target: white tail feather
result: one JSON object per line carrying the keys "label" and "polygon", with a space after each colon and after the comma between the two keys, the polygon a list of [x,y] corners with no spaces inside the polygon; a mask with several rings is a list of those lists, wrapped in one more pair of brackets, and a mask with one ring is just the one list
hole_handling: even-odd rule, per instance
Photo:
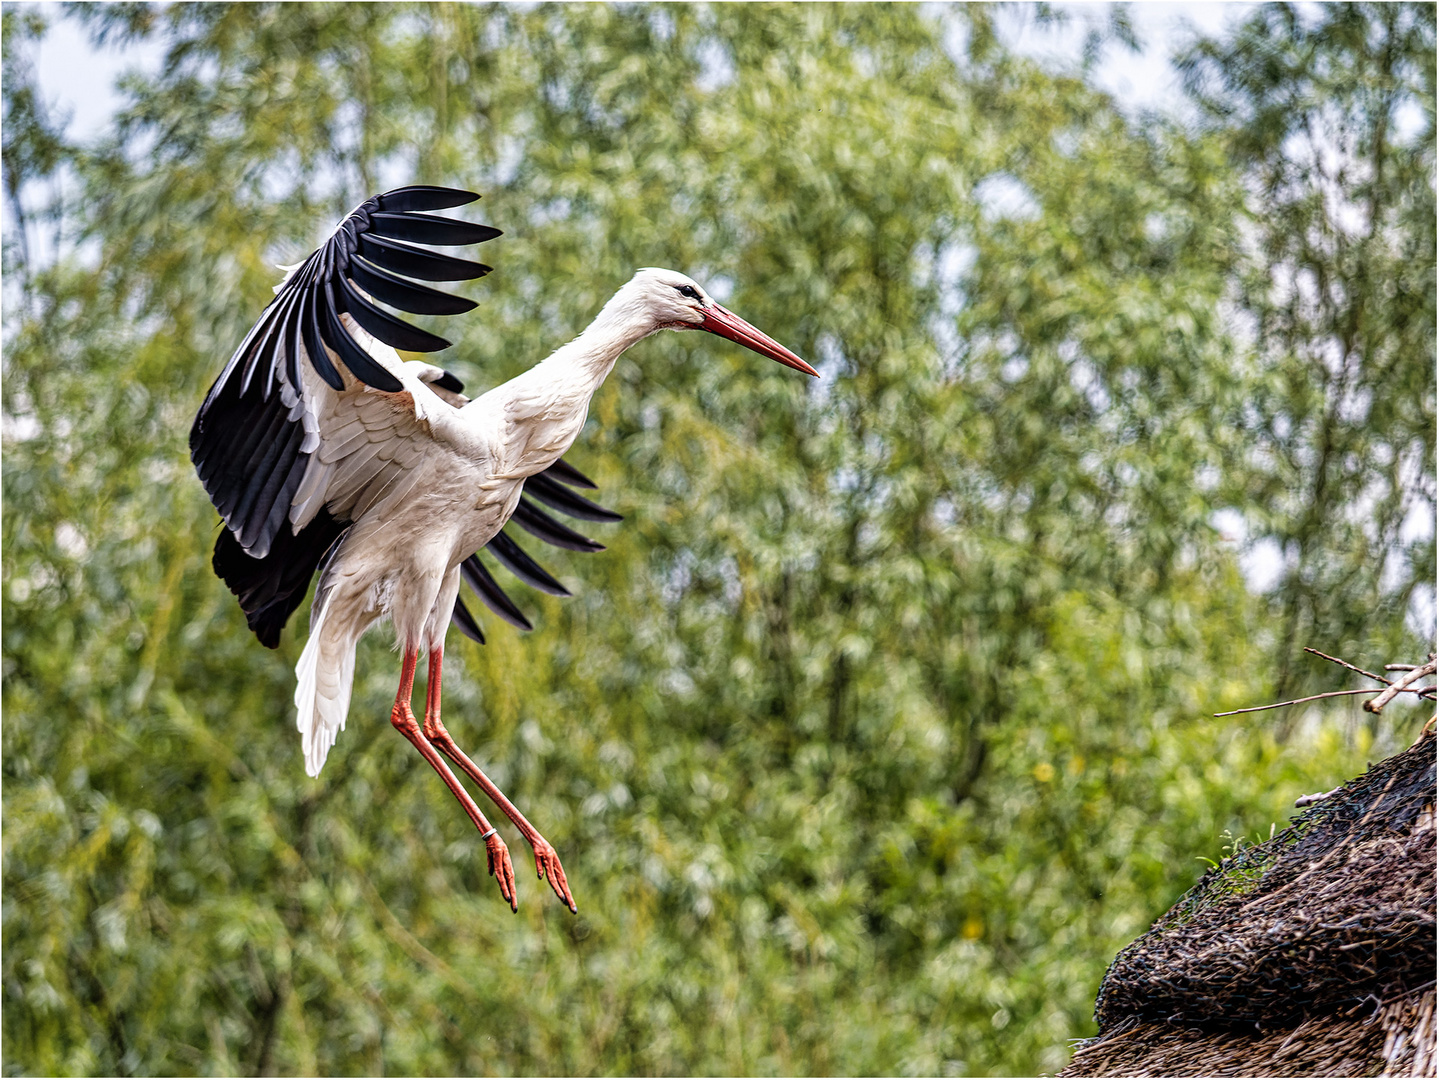
{"label": "white tail feather", "polygon": [[344,730],[353,681],[357,636],[342,629],[328,633],[326,610],[322,609],[296,667],[297,685],[294,701],[297,710],[296,725],[301,735],[307,775],[317,777],[340,730]]}

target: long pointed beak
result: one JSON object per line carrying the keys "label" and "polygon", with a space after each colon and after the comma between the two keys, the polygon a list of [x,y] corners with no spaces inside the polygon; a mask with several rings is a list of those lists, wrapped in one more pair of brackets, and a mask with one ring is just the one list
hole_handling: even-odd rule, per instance
{"label": "long pointed beak", "polygon": [[753,351],[794,369],[818,378],[820,373],[794,353],[738,316],[717,304],[712,304],[703,309],[704,318],[697,328],[731,340]]}

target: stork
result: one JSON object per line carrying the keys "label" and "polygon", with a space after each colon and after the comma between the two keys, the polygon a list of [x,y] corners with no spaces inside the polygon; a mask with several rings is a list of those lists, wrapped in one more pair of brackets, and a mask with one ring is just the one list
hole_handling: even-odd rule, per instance
{"label": "stork", "polygon": [[[720,305],[695,280],[672,270],[643,268],[615,294],[580,335],[534,367],[471,401],[457,377],[429,363],[403,360],[395,349],[428,354],[451,343],[395,317],[376,302],[414,314],[460,314],[476,304],[414,281],[460,281],[481,278],[492,268],[427,249],[483,243],[502,234],[488,226],[426,213],[471,203],[475,192],[413,185],[370,198],[345,217],[321,247],[293,268],[210,389],[189,433],[192,462],[223,523],[212,560],[262,644],[272,648],[318,572],[307,640],[296,668],[295,715],[308,775],[317,776],[347,716],[358,640],[372,625],[389,618],[403,662],[390,722],[435,769],[483,836],[490,872],[513,911],[518,906],[509,849],[444,759],[463,771],[513,823],[534,852],[537,873],[573,913],[576,905],[556,850],[456,744],[440,720],[444,641],[449,623],[483,644],[483,631],[458,594],[462,578],[499,617],[527,630],[531,626],[478,557],[482,548],[527,584],[561,596],[569,594],[503,530],[510,521],[549,544],[585,552],[603,547],[547,514],[534,501],[581,520],[615,521],[620,517],[572,490],[596,486],[563,459],[585,423],[590,400],[625,349],[659,330],[706,330],[813,377],[818,373],[795,354]],[[428,684],[423,722],[416,719],[410,697],[421,650],[428,655]]]}

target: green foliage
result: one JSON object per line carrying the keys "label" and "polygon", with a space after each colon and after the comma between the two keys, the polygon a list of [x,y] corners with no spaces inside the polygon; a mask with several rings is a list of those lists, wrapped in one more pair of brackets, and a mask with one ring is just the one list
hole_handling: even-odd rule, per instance
{"label": "green foliage", "polygon": [[[1433,589],[1435,296],[1434,173],[1435,9],[1424,5],[1337,5],[1310,22],[1292,5],[1263,6],[1228,41],[1200,43],[1181,60],[1192,90],[1254,192],[1245,235],[1250,253],[1237,280],[1235,304],[1252,333],[1255,371],[1247,383],[1247,445],[1252,467],[1233,473],[1241,483],[1229,497],[1249,513],[1259,531],[1283,545],[1285,578],[1273,599],[1281,633],[1279,693],[1286,693],[1300,678],[1291,668],[1305,643],[1322,640],[1341,651],[1386,655],[1401,645],[1398,629],[1416,588]],[[1373,571],[1390,560],[1388,580]]]}
{"label": "green foliage", "polygon": [[[1298,644],[1324,643],[1372,666],[1423,647],[1401,616],[1433,566],[1433,536],[1400,535],[1404,506],[1433,507],[1433,68],[1405,61],[1322,104],[1362,132],[1375,125],[1367,92],[1420,103],[1427,126],[1407,142],[1382,141],[1382,183],[1333,182],[1384,209],[1363,238],[1289,247],[1324,182],[1292,163],[1288,129],[1251,103],[1370,68],[1398,37],[1433,54],[1433,9],[1324,9],[1323,19],[1369,31],[1328,36],[1281,12],[1264,12],[1284,65],[1255,65],[1259,24],[1201,50],[1214,106],[1203,128],[1128,119],[1082,79],[1007,54],[982,10],[800,6],[174,6],[80,9],[95,35],[163,40],[164,70],[127,82],[128,106],[103,140],[72,147],[37,100],[24,49],[39,20],[5,10],[6,189],[19,225],[6,236],[4,547],[4,1068],[11,1073],[1030,1073],[1062,1067],[1108,960],[1194,882],[1223,839],[1282,823],[1297,793],[1330,787],[1411,735],[1417,711],[1394,704],[1379,724],[1346,702],[1281,732],[1272,713],[1214,721],[1211,712],[1264,701]],[[559,848],[581,909],[576,919],[522,877],[518,918],[498,900],[477,835],[429,768],[385,723],[398,667],[381,634],[362,644],[351,722],[318,781],[304,777],[290,715],[303,619],[267,654],[208,565],[216,518],[189,467],[184,440],[195,406],[277,277],[344,210],[375,190],[414,180],[483,190],[478,216],[507,230],[446,363],[477,387],[512,376],[577,331],[636,266],[685,269],[825,372],[815,384],[700,335],[662,335],[632,350],[602,389],[574,457],[627,517],[604,554],[556,564],[576,598],[525,597],[539,628],[524,638],[497,624],[483,649],[451,636],[444,716],[455,735]],[[1213,516],[1229,506],[1301,553],[1272,597],[1251,596]],[[1343,277],[1333,304],[1302,309],[1260,286],[1303,265]],[[1320,364],[1345,317],[1359,320],[1342,373]],[[45,264],[22,246],[50,220],[65,255]]]}

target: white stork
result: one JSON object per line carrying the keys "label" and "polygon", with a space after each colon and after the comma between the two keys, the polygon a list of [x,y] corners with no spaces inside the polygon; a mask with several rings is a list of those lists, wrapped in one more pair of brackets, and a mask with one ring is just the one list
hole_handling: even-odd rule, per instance
{"label": "white stork", "polygon": [[[296,718],[309,775],[317,776],[347,716],[358,638],[378,620],[389,617],[404,661],[391,721],[437,771],[481,832],[503,897],[518,910],[508,848],[440,755],[450,758],[507,815],[534,850],[537,872],[573,912],[577,909],[556,851],[455,743],[440,721],[442,651],[449,622],[482,643],[481,629],[458,596],[462,577],[495,613],[525,630],[531,627],[477,557],[484,548],[522,581],[560,596],[568,593],[501,530],[510,520],[546,543],[586,552],[603,547],[559,522],[525,496],[577,518],[612,522],[620,517],[572,491],[595,486],[562,459],[584,424],[590,399],[626,348],[662,329],[705,329],[812,376],[818,373],[792,352],[716,303],[694,280],[673,270],[642,269],[617,292],[580,336],[531,369],[471,402],[456,377],[422,361],[403,361],[394,349],[432,353],[450,342],[396,319],[374,301],[411,313],[456,315],[475,304],[414,282],[478,279],[491,268],[414,245],[468,246],[501,235],[491,227],[422,213],[467,204],[480,196],[455,189],[413,185],[370,198],[345,218],[322,246],[292,270],[209,391],[190,432],[191,458],[223,522],[212,566],[238,598],[252,631],[271,649],[319,571],[307,642],[297,667]],[[411,710],[412,687],[420,650],[428,651],[428,693],[422,725]]]}

